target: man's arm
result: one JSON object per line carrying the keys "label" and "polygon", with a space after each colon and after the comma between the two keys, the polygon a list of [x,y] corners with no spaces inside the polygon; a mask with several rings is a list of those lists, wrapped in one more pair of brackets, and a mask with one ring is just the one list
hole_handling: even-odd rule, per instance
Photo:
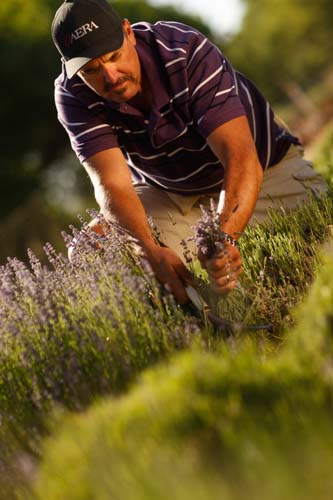
{"label": "man's arm", "polygon": [[133,186],[130,171],[121,151],[119,148],[113,148],[97,153],[84,162],[84,166],[89,175],[94,187],[95,196],[103,214],[108,219],[113,217],[137,239],[144,250],[151,265],[159,281],[168,285],[178,301],[184,304],[188,299],[183,282],[191,282],[191,275],[177,254],[169,248],[158,246],[153,239],[144,208]]}
{"label": "man's arm", "polygon": [[[221,216],[221,229],[237,240],[248,222],[253,212],[263,179],[263,170],[258,158],[246,116],[241,116],[221,125],[210,134],[207,141],[211,149],[225,167],[225,174],[223,190],[225,191],[225,198]],[[238,277],[241,271],[241,260],[238,248],[226,243],[226,254],[220,257],[206,260],[201,256],[202,263],[207,270],[211,280],[213,288],[218,292],[223,293],[230,290],[236,285]]]}

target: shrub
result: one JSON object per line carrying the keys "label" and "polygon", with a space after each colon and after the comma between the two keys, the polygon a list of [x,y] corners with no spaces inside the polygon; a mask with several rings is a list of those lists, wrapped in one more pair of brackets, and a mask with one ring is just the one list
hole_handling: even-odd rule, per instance
{"label": "shrub", "polygon": [[61,429],[46,444],[45,455],[38,477],[36,489],[37,498],[78,500],[87,499],[174,499],[192,498],[196,500],[209,498],[244,499],[259,498],[328,499],[332,488],[331,469],[333,462],[333,435],[331,427],[332,410],[330,404],[332,385],[314,365],[305,371],[288,357],[260,358],[249,344],[232,356],[229,350],[223,349],[217,354],[198,352],[187,353],[165,366],[154,369],[145,375],[138,386],[127,396],[118,400],[105,401],[81,416],[68,417]]}

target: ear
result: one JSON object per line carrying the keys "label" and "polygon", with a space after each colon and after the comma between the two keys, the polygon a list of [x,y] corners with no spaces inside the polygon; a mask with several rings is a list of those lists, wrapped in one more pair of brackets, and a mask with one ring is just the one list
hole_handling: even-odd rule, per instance
{"label": "ear", "polygon": [[136,45],[136,41],[134,32],[128,19],[125,18],[123,21],[123,29],[125,34],[130,42],[134,45]]}

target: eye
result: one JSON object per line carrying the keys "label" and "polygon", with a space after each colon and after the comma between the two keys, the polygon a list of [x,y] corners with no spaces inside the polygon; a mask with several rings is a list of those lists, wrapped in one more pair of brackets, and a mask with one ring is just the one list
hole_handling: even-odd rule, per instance
{"label": "eye", "polygon": [[99,69],[98,67],[94,68],[89,68],[81,70],[81,72],[85,75],[93,75],[97,74],[97,73]]}
{"label": "eye", "polygon": [[114,62],[119,59],[121,54],[118,52],[113,54],[112,54],[109,59],[109,62]]}

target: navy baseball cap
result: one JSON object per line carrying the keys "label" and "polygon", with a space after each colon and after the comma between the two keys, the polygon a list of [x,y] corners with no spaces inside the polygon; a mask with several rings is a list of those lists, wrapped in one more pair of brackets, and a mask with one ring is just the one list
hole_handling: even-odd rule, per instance
{"label": "navy baseball cap", "polygon": [[124,40],[123,25],[122,20],[118,14],[106,0],[66,0],[59,8],[54,17],[51,30],[54,43],[61,55],[65,66],[68,78],[72,78],[87,62],[106,53],[118,50],[122,45]]}

